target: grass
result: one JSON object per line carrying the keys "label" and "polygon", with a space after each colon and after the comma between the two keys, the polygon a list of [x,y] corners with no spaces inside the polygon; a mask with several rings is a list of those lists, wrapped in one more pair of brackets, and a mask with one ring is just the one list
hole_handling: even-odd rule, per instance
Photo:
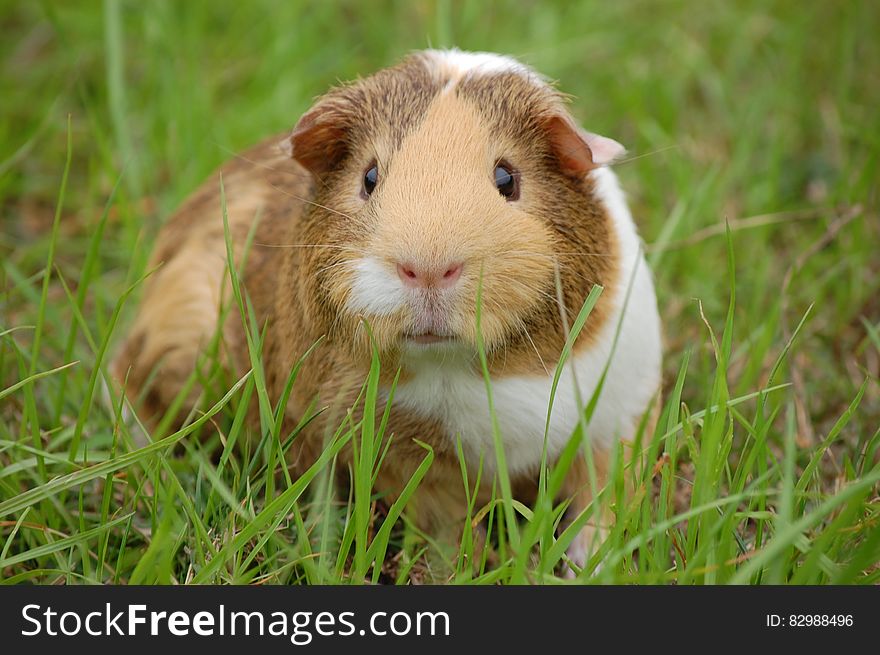
{"label": "grass", "polygon": [[[429,449],[399,504],[377,506],[370,487],[388,439],[375,365],[363,382],[364,420],[343,416],[322,457],[305,475],[294,479],[281,464],[293,435],[280,434],[279,405],[267,396],[258,356],[262,334],[251,324],[239,289],[227,320],[245,318],[255,367],[244,379],[224,381],[215,368],[209,381],[216,392],[181,431],[158,430],[149,446],[136,448],[131,427],[97,401],[108,357],[137,299],[153,238],[163,218],[217,165],[248,144],[292,125],[314,97],[335,81],[366,74],[428,44],[512,53],[556,80],[575,97],[574,112],[588,128],[626,143],[631,156],[617,167],[646,243],[657,286],[666,335],[664,407],[656,432],[640,434],[631,472],[618,465],[601,499],[617,520],[579,581],[602,583],[877,583],[880,579],[880,226],[878,215],[880,73],[870,63],[880,60],[880,10],[872,3],[673,2],[177,3],[29,3],[0,1],[0,362],[0,579],[6,583],[264,583],[413,582],[432,577],[422,556],[430,541],[407,521],[405,500],[432,461]],[[515,503],[502,479],[494,503],[471,507],[471,518],[487,523],[493,548],[476,551],[471,533],[448,564],[456,582],[553,584],[572,530],[555,534],[562,507],[549,500],[582,435],[579,429],[565,457],[542,474],[544,493],[532,508]],[[337,450],[350,440],[357,449],[351,497],[338,499],[330,492]],[[253,398],[261,408],[259,428],[244,420]],[[624,494],[623,477],[634,478],[633,493]]]}

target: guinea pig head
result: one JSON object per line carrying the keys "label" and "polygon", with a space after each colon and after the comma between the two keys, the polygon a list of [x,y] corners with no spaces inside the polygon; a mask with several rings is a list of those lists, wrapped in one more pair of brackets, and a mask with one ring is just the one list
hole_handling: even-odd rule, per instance
{"label": "guinea pig head", "polygon": [[478,324],[487,352],[505,357],[521,350],[523,357],[541,360],[540,350],[557,353],[565,339],[560,303],[575,314],[594,284],[607,285],[613,277],[613,238],[608,216],[594,195],[589,173],[623,151],[617,142],[580,130],[567,111],[559,94],[530,70],[512,60],[493,56],[429,51],[410,56],[402,64],[326,94],[303,116],[290,137],[291,154],[316,177],[315,201],[304,220],[303,241],[314,246],[303,257],[300,291],[322,332],[357,357],[368,357],[371,333],[381,354],[400,362],[426,357],[451,358],[456,352],[472,358],[476,351]]}

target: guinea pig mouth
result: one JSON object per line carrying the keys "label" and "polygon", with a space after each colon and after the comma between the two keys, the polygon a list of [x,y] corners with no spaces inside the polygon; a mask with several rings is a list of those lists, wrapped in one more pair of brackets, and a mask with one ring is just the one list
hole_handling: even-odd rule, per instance
{"label": "guinea pig mouth", "polygon": [[404,338],[408,341],[416,344],[425,345],[439,344],[449,342],[454,340],[454,337],[450,335],[439,334],[432,332],[421,332],[423,333],[412,334],[410,333],[404,334]]}

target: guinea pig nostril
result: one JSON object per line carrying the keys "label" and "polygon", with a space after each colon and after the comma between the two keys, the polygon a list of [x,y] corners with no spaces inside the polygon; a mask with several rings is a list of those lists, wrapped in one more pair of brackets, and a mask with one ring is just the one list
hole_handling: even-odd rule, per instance
{"label": "guinea pig nostril", "polygon": [[401,264],[397,264],[397,271],[400,278],[405,282],[409,281],[412,282],[416,281],[419,277],[417,273],[410,267],[406,265]]}
{"label": "guinea pig nostril", "polygon": [[456,281],[460,276],[462,271],[462,264],[457,263],[450,266],[443,275],[443,279],[445,283],[452,283]]}

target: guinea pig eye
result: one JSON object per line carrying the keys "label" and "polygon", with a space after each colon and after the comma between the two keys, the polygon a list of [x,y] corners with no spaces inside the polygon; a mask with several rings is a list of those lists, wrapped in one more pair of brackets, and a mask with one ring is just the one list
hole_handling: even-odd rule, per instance
{"label": "guinea pig eye", "polygon": [[362,195],[366,197],[372,194],[378,182],[378,171],[376,163],[370,165],[366,171],[365,171],[362,183]]}
{"label": "guinea pig eye", "polygon": [[495,185],[501,195],[509,201],[517,200],[519,197],[519,188],[518,175],[509,165],[504,162],[500,162],[494,170],[494,179]]}

